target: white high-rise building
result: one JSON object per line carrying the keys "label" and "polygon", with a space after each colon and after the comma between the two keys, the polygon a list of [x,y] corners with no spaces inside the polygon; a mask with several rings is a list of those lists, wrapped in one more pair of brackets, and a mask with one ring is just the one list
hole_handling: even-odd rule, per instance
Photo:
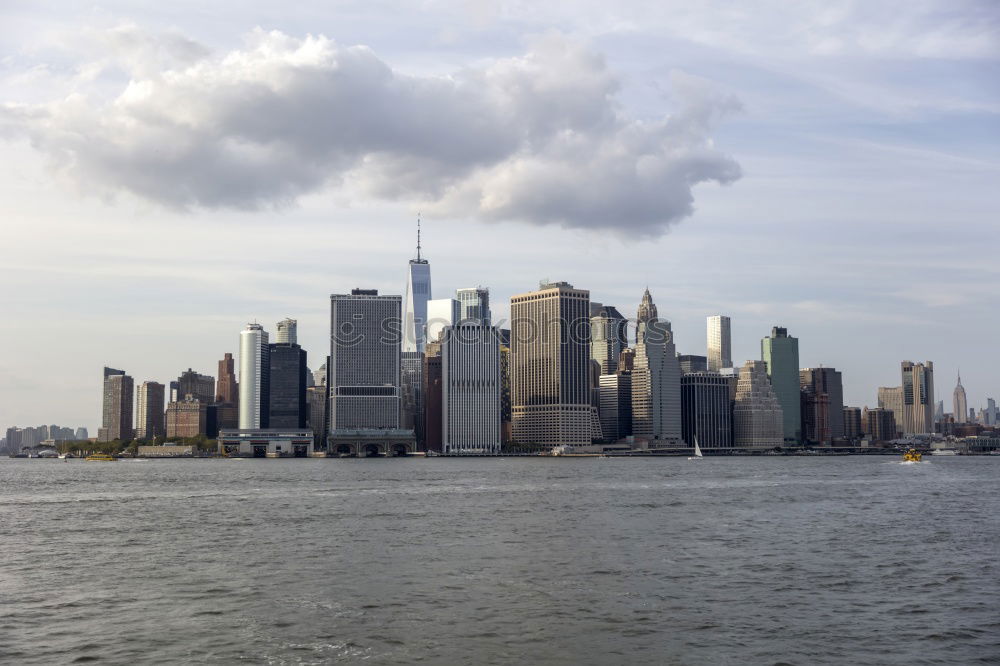
{"label": "white high-rise building", "polygon": [[496,330],[488,325],[473,321],[466,321],[443,329],[441,352],[442,360],[442,450],[447,453],[498,453],[501,445],[501,366],[500,341]]}
{"label": "white high-rise building", "polygon": [[427,305],[427,332],[426,341],[431,342],[436,342],[440,336],[444,328],[458,323],[461,319],[461,308],[460,303],[457,299],[447,298],[430,300]]}
{"label": "white high-rise building", "polygon": [[491,319],[489,296],[489,289],[479,286],[470,288],[464,288],[456,290],[456,297],[460,305],[459,321],[465,321],[469,320],[490,325]]}
{"label": "white high-rise building", "polygon": [[762,361],[747,361],[741,370],[738,381],[733,415],[734,431],[734,445],[739,448],[770,448],[782,446],[784,442],[783,411],[768,379],[766,363]]}
{"label": "white high-rise building", "polygon": [[955,423],[965,423],[969,421],[968,412],[967,399],[965,390],[961,383],[960,372],[957,379],[957,384],[953,394],[953,404]]}
{"label": "white high-rise building", "polygon": [[732,367],[731,348],[731,324],[729,316],[719,315],[715,315],[707,317],[707,357],[708,371],[718,371],[724,368]]}
{"label": "white high-rise building", "polygon": [[637,330],[637,340],[632,378],[632,435],[650,440],[658,447],[684,447],[682,436],[680,389],[680,366],[676,353],[670,322],[656,318],[656,311],[647,288],[643,298]]}
{"label": "white high-rise building", "polygon": [[240,429],[258,429],[267,427],[267,418],[268,402],[267,398],[269,361],[268,347],[269,337],[261,325],[252,322],[240,333],[239,384],[239,416],[238,421]]}
{"label": "white high-rise building", "polygon": [[276,342],[280,344],[297,344],[297,320],[287,318],[277,323]]}
{"label": "white high-rise building", "polygon": [[385,323],[400,320],[401,298],[397,295],[378,295],[377,290],[354,289],[350,294],[331,294],[331,347],[329,364],[330,386],[330,402],[329,419],[331,435],[338,431],[398,429],[400,422],[400,339],[386,333]]}

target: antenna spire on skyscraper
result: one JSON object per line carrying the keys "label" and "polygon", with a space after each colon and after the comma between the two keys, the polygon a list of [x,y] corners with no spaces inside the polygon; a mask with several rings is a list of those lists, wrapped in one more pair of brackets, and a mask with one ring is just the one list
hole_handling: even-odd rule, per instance
{"label": "antenna spire on skyscraper", "polygon": [[417,222],[417,261],[420,262],[421,260],[421,237],[420,239],[421,231],[421,217],[418,211]]}

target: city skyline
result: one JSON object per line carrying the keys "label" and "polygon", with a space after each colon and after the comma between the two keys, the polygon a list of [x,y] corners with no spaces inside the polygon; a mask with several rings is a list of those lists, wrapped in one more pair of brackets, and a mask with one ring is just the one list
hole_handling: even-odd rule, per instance
{"label": "city skyline", "polygon": [[[261,4],[185,11],[182,3],[159,12],[116,6],[93,12],[66,3],[58,13],[24,4],[7,9],[0,44],[9,56],[0,67],[0,126],[6,159],[0,167],[1,241],[8,252],[0,270],[5,294],[0,343],[20,353],[0,359],[0,420],[7,424],[78,423],[97,433],[101,406],[94,378],[104,364],[127,369],[136,382],[165,382],[186,367],[210,375],[224,352],[237,353],[232,331],[247,322],[298,318],[301,345],[315,356],[326,347],[327,296],[361,285],[402,296],[401,268],[413,250],[412,221],[420,211],[438,296],[477,284],[490,287],[494,319],[509,317],[508,299],[546,277],[572,282],[629,317],[643,285],[652,290],[683,354],[704,354],[705,317],[722,312],[732,318],[732,364],[758,358],[758,341],[777,325],[799,337],[801,367],[832,366],[844,374],[844,404],[874,407],[877,386],[897,386],[901,359],[933,359],[941,377],[961,376],[970,407],[980,408],[995,394],[1000,368],[992,353],[998,271],[988,249],[1000,245],[994,183],[999,175],[996,14],[973,2],[926,2],[909,8],[905,23],[884,6],[854,6],[834,15],[808,4],[749,13],[738,21],[717,6],[605,7],[588,2],[571,11],[541,6],[514,19],[502,10],[473,11],[446,3],[401,12],[388,24],[376,9],[334,3],[286,13]],[[164,188],[143,193],[128,155],[83,179],[62,160],[68,150],[96,159],[86,145],[66,145],[74,122],[90,123],[106,109],[185,65],[235,81],[245,74],[222,68],[227,54],[266,60],[264,43],[280,56],[370,53],[373,65],[423,84],[508,72],[535,84],[534,71],[578,72],[567,80],[567,107],[517,98],[502,79],[495,91],[525,114],[576,128],[588,142],[619,146],[623,128],[664,119],[686,120],[683,148],[706,149],[709,168],[665,200],[632,182],[609,181],[600,189],[586,170],[569,193],[592,196],[591,208],[569,206],[576,198],[549,182],[551,196],[437,200],[439,177],[454,177],[474,195],[501,181],[493,171],[485,181],[467,169],[478,160],[519,169],[509,146],[522,147],[558,174],[562,165],[499,122],[496,143],[469,141],[463,154],[449,133],[421,134],[417,104],[393,120],[395,161],[378,163],[391,182],[320,161],[329,174],[299,169],[312,147],[330,149],[329,136],[297,135],[289,162],[267,162],[269,178],[242,180],[188,168],[208,188],[198,202],[172,201],[162,193],[185,189],[161,167],[150,180]],[[288,185],[282,193],[226,189],[235,181]],[[55,110],[65,134],[51,134],[31,120]],[[484,103],[458,86],[455,105]],[[233,136],[206,133],[205,146],[222,145]],[[552,149],[544,122],[535,136]],[[495,214],[470,200],[497,202]],[[457,137],[468,138],[467,127],[455,122]]]}

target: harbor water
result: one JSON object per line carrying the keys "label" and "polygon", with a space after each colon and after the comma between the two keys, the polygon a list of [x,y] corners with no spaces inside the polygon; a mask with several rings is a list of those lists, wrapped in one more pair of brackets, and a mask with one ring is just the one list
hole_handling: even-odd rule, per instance
{"label": "harbor water", "polygon": [[128,460],[112,462],[0,459],[0,663],[21,664],[234,664],[311,664],[364,662],[379,664],[963,664],[1000,662],[1000,458],[956,456],[905,466],[888,457],[845,457],[532,459]]}

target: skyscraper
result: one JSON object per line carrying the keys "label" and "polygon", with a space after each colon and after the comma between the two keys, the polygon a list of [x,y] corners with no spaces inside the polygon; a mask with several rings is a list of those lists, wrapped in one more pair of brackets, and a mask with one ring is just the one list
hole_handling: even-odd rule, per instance
{"label": "skyscraper", "polygon": [[716,372],[697,371],[684,374],[680,379],[682,419],[682,438],[691,446],[696,440],[701,448],[731,448],[733,444],[732,402],[730,398],[730,381]]}
{"label": "skyscraper", "polygon": [[210,376],[201,374],[190,368],[180,374],[177,381],[178,385],[178,401],[184,400],[189,394],[201,402],[207,404],[214,402],[215,392],[215,378]]}
{"label": "skyscraper", "polygon": [[428,301],[427,310],[426,342],[437,342],[444,327],[456,324],[462,319],[460,302],[456,299],[448,298],[444,299],[435,299]]}
{"label": "skyscraper", "polygon": [[[877,395],[879,408],[891,411],[893,415],[893,423],[895,428],[900,429],[904,421],[903,394],[903,389],[900,385],[899,387],[879,387]],[[898,433],[894,432],[888,439],[895,439]]]}
{"label": "skyscraper", "polygon": [[420,221],[418,217],[417,232],[416,259],[409,260],[403,316],[403,335],[400,362],[401,415],[403,428],[414,430],[418,441],[422,441],[423,419],[422,376],[423,354],[426,340],[427,306],[432,294],[430,267],[428,261],[421,256]]}
{"label": "skyscraper", "polygon": [[863,431],[862,409],[855,407],[843,407],[844,431],[844,439],[853,442],[859,439]]}
{"label": "skyscraper", "polygon": [[677,357],[670,322],[659,318],[647,288],[640,304],[634,367],[632,374],[632,432],[637,437],[651,440],[659,447],[683,447],[680,388],[680,366]]}
{"label": "skyscraper", "polygon": [[231,429],[239,427],[239,394],[233,357],[231,353],[225,353],[223,359],[218,362],[218,378],[216,382],[215,399],[217,406],[217,425],[219,429]]}
{"label": "skyscraper", "polygon": [[133,424],[134,386],[133,379],[122,370],[104,367],[102,426],[99,431],[99,441],[109,442],[114,440],[129,441],[133,438]]}
{"label": "skyscraper", "polygon": [[240,333],[239,396],[239,429],[268,429],[269,381],[269,371],[268,334],[259,324],[251,323]]}
{"label": "skyscraper", "polygon": [[894,413],[891,409],[883,408],[868,409],[866,408],[863,413],[863,425],[865,434],[874,442],[887,442],[896,439],[898,432],[898,427],[896,423]]}
{"label": "skyscraper", "polygon": [[468,319],[457,325],[445,328],[441,344],[442,372],[442,439],[443,451],[449,453],[498,453],[501,445],[501,374],[500,341],[494,328],[475,319]]}
{"label": "skyscraper", "polygon": [[425,407],[424,418],[424,450],[442,452],[443,430],[442,420],[443,412],[443,382],[442,371],[441,342],[433,341],[428,341],[425,350],[423,373],[423,391]]}
{"label": "skyscraper", "polygon": [[288,341],[268,344],[269,361],[268,428],[304,429],[307,425],[307,404],[306,400],[307,368],[307,353],[296,342],[296,324],[294,320],[287,319],[278,323],[279,338]]}
{"label": "skyscraper", "polygon": [[136,438],[146,440],[153,440],[158,437],[164,437],[166,433],[164,421],[164,406],[165,388],[163,384],[151,381],[145,381],[137,388],[136,429]]}
{"label": "skyscraper", "polygon": [[516,295],[511,298],[511,389],[513,440],[522,444],[559,445],[589,445],[591,441],[591,408],[589,390],[590,340],[589,292],[563,282],[543,282],[537,291]]}
{"label": "skyscraper", "polygon": [[350,294],[331,294],[331,328],[330,379],[331,402],[329,418],[331,434],[346,430],[379,429],[397,429],[400,424],[400,337],[385,331],[385,322],[400,321],[401,299],[398,295],[378,295],[377,290],[354,289]]}
{"label": "skyscraper", "polygon": [[731,350],[731,325],[729,316],[719,315],[715,315],[707,317],[707,354],[708,370],[717,371],[723,368],[732,367]]}
{"label": "skyscraper", "polygon": [[782,409],[784,441],[789,444],[801,443],[801,418],[798,339],[788,335],[786,327],[773,327],[771,336],[762,339],[762,359],[765,364],[768,377]]}
{"label": "skyscraper", "polygon": [[599,391],[600,399],[599,414],[603,436],[607,441],[615,442],[632,434],[632,371],[620,371],[614,374],[602,374],[599,379]]}
{"label": "skyscraper", "polygon": [[628,346],[627,331],[628,323],[625,317],[613,306],[591,302],[591,358],[599,363],[601,375],[613,374],[617,371],[619,358],[623,349]]}
{"label": "skyscraper", "polygon": [[765,361],[747,361],[740,372],[737,388],[733,417],[734,425],[734,443],[737,448],[770,448],[781,446],[784,441],[784,431],[781,405],[767,376],[767,370]]}
{"label": "skyscraper", "polygon": [[964,423],[968,422],[968,410],[966,394],[965,390],[961,383],[960,373],[959,371],[956,386],[953,393],[953,406],[955,421],[957,423]]}
{"label": "skyscraper", "polygon": [[464,288],[456,290],[456,298],[460,306],[459,317],[455,323],[468,321],[472,321],[490,325],[492,317],[490,309],[489,288],[478,286],[470,288]]}
{"label": "skyscraper", "polygon": [[297,320],[287,318],[277,323],[276,332],[276,344],[297,344]]}
{"label": "skyscraper", "polygon": [[681,373],[684,374],[699,372],[704,372],[708,371],[707,357],[698,355],[678,355],[678,360],[680,365]]}
{"label": "skyscraper", "polygon": [[929,361],[923,364],[905,361],[901,363],[903,402],[903,432],[908,435],[934,432],[933,412],[934,408],[933,363]]}
{"label": "skyscraper", "polygon": [[843,394],[841,373],[833,368],[822,367],[801,369],[799,373],[800,389],[818,396],[823,394],[827,396],[825,403],[826,409],[823,419],[829,429],[829,436],[831,440],[839,440],[845,437],[843,414]]}

